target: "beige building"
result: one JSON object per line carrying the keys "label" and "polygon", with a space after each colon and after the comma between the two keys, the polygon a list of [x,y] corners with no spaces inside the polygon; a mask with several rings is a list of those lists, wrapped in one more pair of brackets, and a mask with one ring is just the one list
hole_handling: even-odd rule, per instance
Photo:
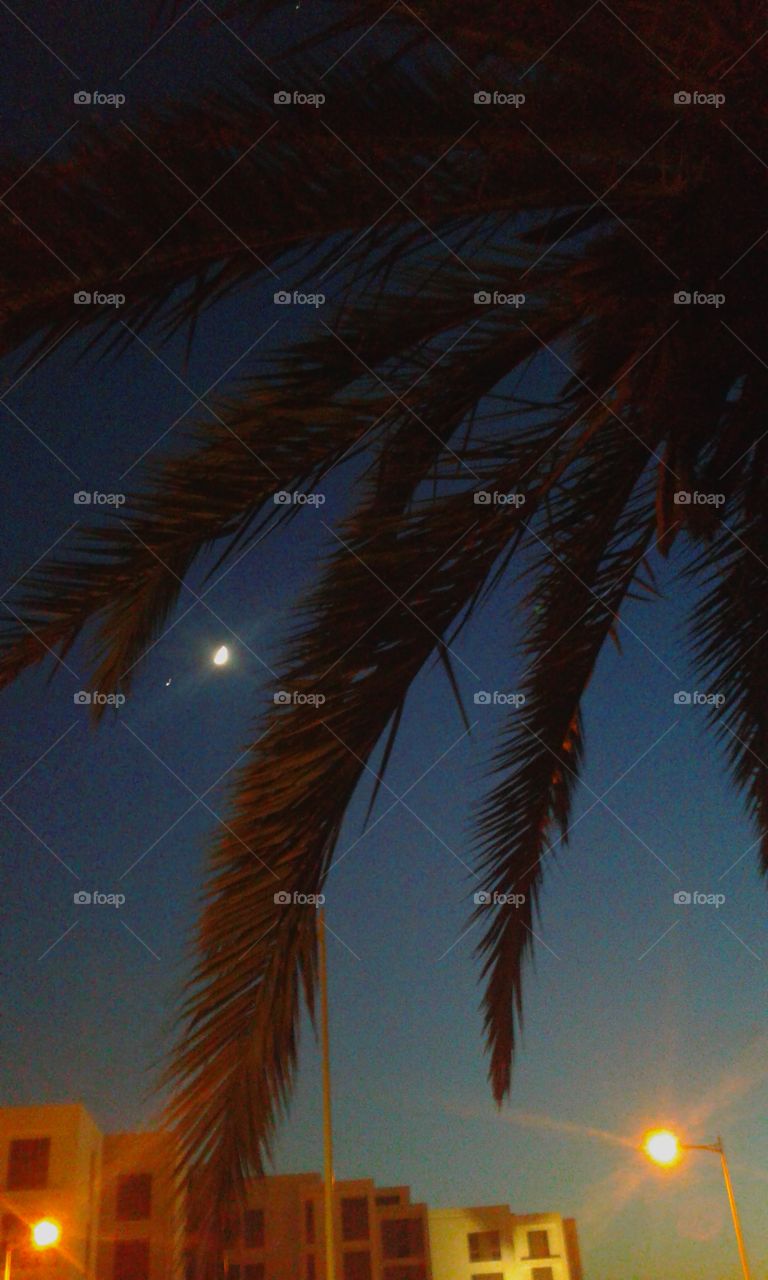
{"label": "beige building", "polygon": [[[102,1135],[87,1111],[79,1104],[0,1108],[0,1183],[3,1209],[2,1224],[3,1241],[12,1247],[12,1280],[93,1280],[95,1273]],[[39,1253],[29,1247],[29,1232],[34,1221],[52,1217],[61,1227],[63,1248]]]}
{"label": "beige building", "polygon": [[432,1280],[581,1280],[581,1267],[575,1221],[553,1213],[520,1215],[512,1213],[507,1205],[429,1210],[428,1218],[432,1265]]}
{"label": "beige building", "polygon": [[[233,1236],[226,1258],[227,1280],[325,1280],[325,1243],[323,1181],[318,1173],[271,1176],[253,1180],[249,1188],[247,1209]],[[334,1189],[334,1231],[338,1280],[431,1280],[426,1204],[411,1204],[408,1186],[377,1187],[370,1178],[336,1182]],[[194,1249],[190,1243],[187,1280],[196,1280]]]}
{"label": "beige building", "polygon": [[[169,1177],[171,1164],[169,1142],[165,1136],[156,1133],[103,1135],[81,1103],[0,1108],[0,1192],[3,1207],[2,1240],[6,1249],[11,1244],[11,1280],[177,1280],[180,1272],[182,1219]],[[54,1219],[61,1228],[61,1245],[43,1252],[30,1248],[29,1235],[32,1224],[42,1218]]]}
{"label": "beige building", "polygon": [[175,1280],[179,1272],[182,1253],[184,1224],[182,1209],[173,1181],[173,1149],[168,1135],[157,1132],[107,1134],[103,1138],[103,1147],[97,1266],[97,1280]]}
{"label": "beige building", "polygon": [[[11,1246],[11,1280],[180,1280],[184,1265],[187,1280],[199,1280],[194,1236],[173,1180],[173,1151],[169,1137],[159,1132],[102,1134],[82,1104],[0,1108],[0,1186],[3,1244]],[[575,1223],[556,1214],[516,1215],[505,1205],[431,1210],[423,1203],[412,1203],[407,1185],[378,1187],[371,1179],[338,1181],[334,1187],[334,1231],[337,1280],[582,1280]],[[225,1257],[225,1280],[326,1280],[323,1181],[318,1173],[260,1177],[249,1184],[246,1211],[237,1214]],[[29,1228],[40,1218],[54,1219],[61,1228],[61,1244],[42,1253],[29,1248]]]}

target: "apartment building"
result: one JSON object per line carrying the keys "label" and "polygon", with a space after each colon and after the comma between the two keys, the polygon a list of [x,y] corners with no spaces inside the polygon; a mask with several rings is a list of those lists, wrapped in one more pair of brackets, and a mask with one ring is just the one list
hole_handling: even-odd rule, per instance
{"label": "apartment building", "polygon": [[[253,1180],[248,1187],[247,1208],[232,1232],[225,1262],[227,1280],[325,1280],[325,1233],[323,1181],[318,1173],[272,1176]],[[408,1186],[378,1187],[369,1179],[338,1181],[334,1187],[334,1237],[336,1245],[336,1269],[339,1280],[431,1280],[426,1204],[411,1204]],[[189,1241],[187,1280],[196,1280],[196,1261],[193,1241]]]}
{"label": "apartment building", "polygon": [[432,1280],[583,1280],[575,1221],[553,1213],[515,1215],[507,1205],[428,1210],[428,1225],[432,1258]]}
{"label": "apartment building", "polygon": [[97,1270],[98,1280],[175,1280],[179,1273],[183,1248],[184,1218],[182,1207],[173,1178],[173,1148],[168,1135],[160,1132],[107,1134],[103,1139]]}
{"label": "apartment building", "polygon": [[[0,1192],[3,1208],[1,1227],[4,1250],[11,1246],[11,1280],[177,1280],[180,1274],[183,1220],[169,1173],[173,1165],[168,1136],[154,1133],[104,1135],[82,1104],[0,1107]],[[40,1252],[30,1247],[30,1227],[42,1217],[55,1220],[61,1229],[60,1245]]]}
{"label": "apartment building", "polygon": [[[94,1280],[99,1211],[102,1134],[84,1107],[76,1104],[0,1108],[0,1169],[2,1205],[2,1235],[4,1246],[12,1248],[12,1280]],[[31,1224],[43,1218],[54,1218],[61,1228],[62,1248],[39,1252],[29,1247]]]}
{"label": "apartment building", "polygon": [[[2,1199],[2,1244],[11,1247],[11,1280],[182,1280],[201,1280],[195,1232],[173,1178],[173,1150],[169,1136],[160,1132],[103,1134],[81,1104],[0,1108],[0,1195]],[[334,1184],[333,1219],[337,1280],[582,1280],[575,1223],[554,1213],[518,1215],[504,1205],[431,1210],[423,1203],[412,1203],[408,1185],[378,1186],[370,1179],[343,1180]],[[261,1177],[248,1183],[245,1209],[233,1216],[224,1261],[224,1280],[326,1280],[323,1179],[317,1172]],[[56,1220],[62,1232],[58,1246],[41,1252],[30,1247],[30,1226],[44,1217]]]}

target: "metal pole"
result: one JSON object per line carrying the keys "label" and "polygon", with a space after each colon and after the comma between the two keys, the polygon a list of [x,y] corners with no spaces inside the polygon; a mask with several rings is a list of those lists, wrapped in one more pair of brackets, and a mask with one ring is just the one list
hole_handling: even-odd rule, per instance
{"label": "metal pole", "polygon": [[718,1137],[717,1146],[720,1156],[725,1184],[731,1211],[744,1280],[750,1280],[750,1276],[738,1212],[722,1139]]}
{"label": "metal pole", "polygon": [[324,907],[318,907],[318,938],[319,960],[323,1100],[324,1174],[324,1207],[326,1280],[336,1280],[336,1270],[333,1193],[334,1188],[333,1167],[331,1088],[328,1016],[327,968]]}
{"label": "metal pole", "polygon": [[11,1259],[13,1248],[10,1244],[6,1243],[5,1249],[4,1272],[4,1280],[10,1280],[11,1276]]}

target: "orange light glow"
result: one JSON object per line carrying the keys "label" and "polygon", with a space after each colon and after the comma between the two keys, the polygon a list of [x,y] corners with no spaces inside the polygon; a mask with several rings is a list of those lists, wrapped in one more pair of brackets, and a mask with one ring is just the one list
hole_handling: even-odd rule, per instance
{"label": "orange light glow", "polygon": [[658,1130],[648,1133],[645,1137],[643,1143],[643,1151],[656,1163],[663,1166],[670,1166],[676,1163],[680,1158],[680,1145],[679,1140],[675,1134],[667,1130]]}
{"label": "orange light glow", "polygon": [[44,1219],[35,1223],[32,1228],[32,1239],[36,1248],[43,1249],[50,1247],[58,1243],[61,1235],[61,1229],[57,1223],[49,1219]]}

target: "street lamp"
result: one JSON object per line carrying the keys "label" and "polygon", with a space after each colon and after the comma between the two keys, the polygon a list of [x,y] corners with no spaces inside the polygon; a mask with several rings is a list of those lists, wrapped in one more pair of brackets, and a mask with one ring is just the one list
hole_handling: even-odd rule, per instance
{"label": "street lamp", "polygon": [[682,1143],[675,1134],[667,1130],[656,1130],[646,1134],[642,1146],[643,1151],[656,1163],[665,1166],[670,1166],[678,1162],[682,1151],[691,1150],[712,1152],[720,1156],[724,1180],[733,1222],[744,1280],[750,1280],[750,1276],[739,1216],[722,1139],[718,1137],[715,1143],[707,1144],[696,1144]]}
{"label": "street lamp", "polygon": [[[50,1219],[43,1219],[34,1223],[30,1230],[31,1241],[34,1247],[40,1250],[48,1248],[57,1244],[61,1236],[61,1230],[59,1224]],[[6,1241],[5,1248],[4,1273],[4,1280],[11,1280],[11,1261],[15,1245]]]}
{"label": "street lamp", "polygon": [[319,958],[322,1076],[323,1084],[324,1185],[324,1220],[326,1280],[336,1280],[336,1266],[334,1222],[334,1187],[330,1063],[325,918],[324,909],[321,905],[318,910],[317,931]]}

